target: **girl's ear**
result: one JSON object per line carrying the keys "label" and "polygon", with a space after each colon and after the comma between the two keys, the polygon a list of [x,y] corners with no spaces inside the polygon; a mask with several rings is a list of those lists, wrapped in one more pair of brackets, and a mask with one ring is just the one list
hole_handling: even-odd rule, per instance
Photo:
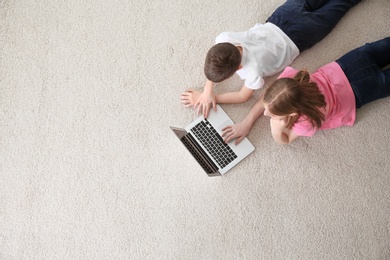
{"label": "girl's ear", "polygon": [[292,117],[293,116],[298,116],[298,113],[295,112],[288,115]]}
{"label": "girl's ear", "polygon": [[240,66],[236,69],[239,70],[243,68],[243,66],[242,65],[238,65]]}

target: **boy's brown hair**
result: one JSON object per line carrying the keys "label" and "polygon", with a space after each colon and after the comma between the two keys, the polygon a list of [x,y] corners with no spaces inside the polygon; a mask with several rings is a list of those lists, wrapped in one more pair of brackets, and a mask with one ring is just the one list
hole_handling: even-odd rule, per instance
{"label": "boy's brown hair", "polygon": [[236,46],[230,43],[219,43],[210,48],[207,54],[205,62],[204,71],[207,79],[213,82],[218,83],[232,76],[237,70],[241,63],[241,56],[240,52]]}
{"label": "boy's brown hair", "polygon": [[286,119],[286,128],[290,129],[301,115],[306,115],[313,127],[320,128],[325,118],[324,114],[318,109],[326,106],[325,96],[320,91],[316,83],[314,82],[310,82],[310,74],[305,70],[301,70],[296,74],[294,78],[280,78],[275,81],[265,90],[264,97],[264,102],[268,104],[268,109],[271,114],[278,116],[283,116],[295,113],[298,115],[288,116]]}

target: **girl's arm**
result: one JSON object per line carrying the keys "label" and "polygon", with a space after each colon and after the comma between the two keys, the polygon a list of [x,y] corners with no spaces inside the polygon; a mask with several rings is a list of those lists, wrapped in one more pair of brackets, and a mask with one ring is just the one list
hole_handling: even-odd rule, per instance
{"label": "girl's arm", "polygon": [[286,144],[290,143],[298,137],[298,135],[291,129],[289,129],[285,128],[285,124],[284,120],[280,120],[271,118],[270,122],[271,126],[271,132],[273,137],[275,141],[281,144]]}
{"label": "girl's arm", "polygon": [[233,140],[234,139],[236,139],[235,144],[239,144],[246,136],[249,132],[252,126],[257,119],[263,114],[264,110],[263,95],[265,93],[262,93],[259,99],[249,113],[242,122],[232,125],[230,125],[221,130],[223,131],[222,136],[223,137],[225,142],[227,143]]}

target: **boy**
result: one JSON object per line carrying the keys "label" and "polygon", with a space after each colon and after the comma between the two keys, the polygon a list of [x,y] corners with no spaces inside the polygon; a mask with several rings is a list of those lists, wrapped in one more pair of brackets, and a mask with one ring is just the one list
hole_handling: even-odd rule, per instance
{"label": "boy", "polygon": [[[201,111],[206,118],[211,107],[216,108],[216,103],[242,103],[247,101],[255,91],[264,85],[263,77],[270,76],[279,72],[287,66],[303,51],[311,47],[324,38],[330,32],[349,9],[362,0],[287,0],[282,6],[278,7],[275,11],[267,20],[265,24],[258,24],[244,32],[223,32],[216,39],[216,44],[207,52],[204,70],[207,79],[203,93],[195,90],[188,90],[181,94],[181,102],[187,107],[192,106],[197,109],[198,115]],[[231,77],[236,72],[245,82],[241,90],[236,92],[229,92],[216,95],[213,92],[214,85]]]}

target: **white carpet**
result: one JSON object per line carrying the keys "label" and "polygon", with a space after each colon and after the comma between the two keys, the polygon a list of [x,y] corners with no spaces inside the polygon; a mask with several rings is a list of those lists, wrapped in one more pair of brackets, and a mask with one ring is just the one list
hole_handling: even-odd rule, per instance
{"label": "white carpet", "polygon": [[[69,0],[65,1],[0,0],[0,259],[298,259],[390,259],[390,97],[373,103],[359,110],[355,126],[319,133],[311,138],[303,138],[287,146],[278,145],[272,139],[267,118],[259,119],[248,137],[257,150],[225,176],[211,178],[206,175],[171,132],[168,126],[185,126],[196,116],[193,110],[183,108],[179,101],[180,93],[189,88],[201,88],[204,82],[203,65],[205,54],[219,32],[247,30],[258,22],[263,22],[283,0],[217,0],[174,1],[162,0],[140,1]],[[388,0],[364,0],[349,12],[326,39],[301,55],[292,65],[297,68],[305,67],[312,71],[360,45],[390,35],[390,6]],[[236,122],[242,120],[256,101],[258,92],[248,103],[237,105],[221,105]],[[242,83],[237,76],[222,85],[227,90],[239,89]]]}

